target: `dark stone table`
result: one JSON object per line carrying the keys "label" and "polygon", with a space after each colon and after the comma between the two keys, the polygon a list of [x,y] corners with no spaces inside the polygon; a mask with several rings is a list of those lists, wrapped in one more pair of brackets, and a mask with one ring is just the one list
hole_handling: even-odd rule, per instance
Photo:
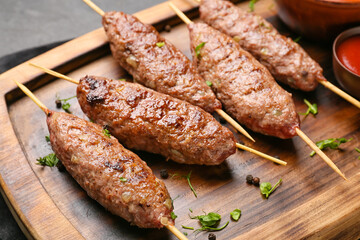
{"label": "dark stone table", "polygon": [[[25,0],[0,0],[0,42],[1,46],[0,51],[0,73],[1,73],[20,63],[37,55],[57,45],[61,42],[80,36],[97,28],[101,27],[101,17],[80,0],[67,0],[63,1],[53,0],[37,0],[33,1]],[[157,4],[163,2],[163,0],[142,0],[138,1],[130,0],[94,0],[104,11],[119,10],[129,13],[133,13]],[[26,239],[17,225],[3,199],[0,194],[0,240]]]}

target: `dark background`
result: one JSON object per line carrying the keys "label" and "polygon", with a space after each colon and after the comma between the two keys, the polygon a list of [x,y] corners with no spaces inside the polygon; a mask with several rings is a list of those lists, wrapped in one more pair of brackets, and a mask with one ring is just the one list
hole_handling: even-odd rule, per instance
{"label": "dark background", "polygon": [[[101,27],[101,17],[80,0],[18,0],[0,0],[0,73],[49,49],[65,41],[82,35],[93,30]],[[134,13],[162,2],[164,0],[142,0],[138,1],[132,0],[92,0],[101,8],[105,11],[120,10],[129,13]],[[26,239],[17,225],[0,194],[0,240]]]}

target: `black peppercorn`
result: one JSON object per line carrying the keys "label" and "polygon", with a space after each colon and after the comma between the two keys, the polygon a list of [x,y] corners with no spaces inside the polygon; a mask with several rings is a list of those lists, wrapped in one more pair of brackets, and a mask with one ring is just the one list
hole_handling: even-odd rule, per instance
{"label": "black peppercorn", "polygon": [[169,25],[165,25],[164,29],[166,32],[170,32],[171,30],[171,26]]}
{"label": "black peppercorn", "polygon": [[216,240],[216,235],[212,233],[211,232],[208,236],[208,240]]}
{"label": "black peppercorn", "polygon": [[246,182],[250,184],[254,183],[253,182],[253,176],[251,175],[247,175],[246,178]]}
{"label": "black peppercorn", "polygon": [[169,177],[168,171],[166,169],[162,169],[161,171],[160,169],[160,174],[161,178],[166,179]]}
{"label": "black peppercorn", "polygon": [[259,186],[260,182],[260,179],[258,177],[254,177],[252,182],[255,186]]}
{"label": "black peppercorn", "polygon": [[55,102],[57,108],[61,108],[62,106],[62,104],[60,100],[58,98]]}

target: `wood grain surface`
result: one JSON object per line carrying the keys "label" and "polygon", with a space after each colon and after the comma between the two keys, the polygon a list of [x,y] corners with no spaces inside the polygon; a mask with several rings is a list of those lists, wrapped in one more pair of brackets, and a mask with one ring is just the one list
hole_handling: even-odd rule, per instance
{"label": "wood grain surface", "polygon": [[[189,239],[207,239],[207,233],[196,234],[189,230],[181,229],[181,225],[199,228],[198,222],[188,217],[190,207],[195,215],[213,211],[222,214],[221,225],[229,220],[230,224],[224,230],[215,233],[219,239],[354,239],[360,238],[360,161],[354,147],[359,147],[360,129],[360,110],[321,86],[311,93],[300,92],[283,86],[287,91],[292,92],[297,112],[306,112],[307,108],[303,102],[304,98],[319,105],[319,114],[315,117],[311,115],[306,118],[302,117],[302,130],[314,141],[336,137],[344,137],[354,139],[341,146],[341,150],[330,150],[324,151],[346,175],[350,181],[345,181],[336,174],[317,156],[309,157],[310,149],[298,137],[288,140],[282,140],[248,131],[256,140],[256,144],[236,133],[232,127],[226,124],[235,134],[236,138],[251,147],[282,159],[289,163],[286,167],[277,165],[247,152],[239,151],[219,166],[189,166],[166,161],[162,156],[140,152],[136,152],[152,169],[158,178],[161,169],[166,169],[172,174],[186,175],[192,170],[191,181],[198,195],[194,197],[185,179],[177,176],[164,181],[174,201],[177,228],[188,233]],[[68,173],[36,165],[36,159],[52,152],[51,147],[44,139],[48,132],[44,115],[29,98],[25,97],[11,80],[15,79],[25,84],[51,109],[55,109],[55,97],[66,98],[76,95],[75,85],[44,74],[39,70],[24,63],[0,75],[0,122],[3,130],[0,136],[0,184],[15,214],[30,238],[42,239],[176,239],[167,229],[140,229],[130,225],[124,220],[111,214],[96,202],[88,197]],[[116,79],[131,78],[112,58],[103,29],[98,29],[39,56],[29,61],[59,71],[77,79],[87,74],[98,75]],[[175,25],[180,23],[167,4],[167,2],[135,14],[144,22],[154,24],[160,31],[166,24]],[[336,84],[331,67],[331,47],[316,45],[301,39],[300,43],[323,68],[327,79]],[[171,32],[161,33],[190,57],[188,33],[185,24],[172,27]],[[257,187],[246,184],[245,177],[249,174],[260,177],[261,181],[275,183],[282,177],[284,183],[267,199],[262,197]],[[277,18],[271,0],[262,0],[255,5],[256,11],[267,18],[284,34],[296,38]],[[190,1],[175,0],[175,4],[192,15],[196,14],[196,5]],[[76,100],[72,98],[70,111],[79,117],[86,118]],[[242,216],[238,222],[231,221],[229,213],[236,208],[242,209]],[[248,2],[238,5],[246,10]]]}

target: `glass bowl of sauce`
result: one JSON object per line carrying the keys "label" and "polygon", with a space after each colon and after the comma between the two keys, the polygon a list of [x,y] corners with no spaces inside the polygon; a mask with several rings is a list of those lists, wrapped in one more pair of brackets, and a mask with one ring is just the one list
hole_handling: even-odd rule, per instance
{"label": "glass bowl of sauce", "polygon": [[333,68],[335,76],[340,85],[347,91],[356,98],[360,99],[360,27],[356,27],[345,31],[338,36],[335,40],[333,46]]}

